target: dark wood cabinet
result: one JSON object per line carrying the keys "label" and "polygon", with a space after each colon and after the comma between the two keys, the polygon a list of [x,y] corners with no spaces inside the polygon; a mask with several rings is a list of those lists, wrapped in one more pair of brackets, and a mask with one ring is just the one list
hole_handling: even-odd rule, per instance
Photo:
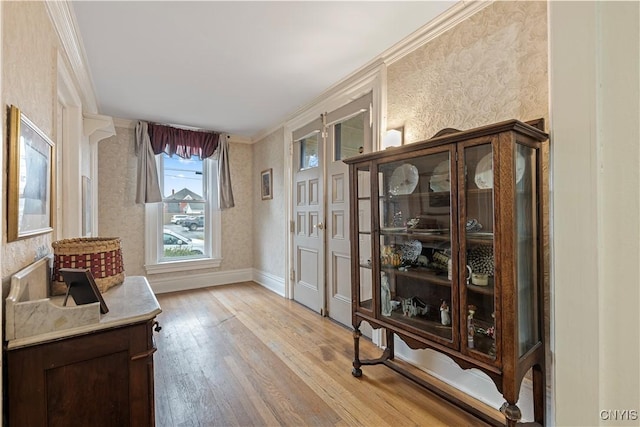
{"label": "dark wood cabinet", "polygon": [[155,351],[153,336],[153,327],[155,320],[151,320],[130,324],[44,343],[18,348],[7,351],[8,381],[8,418],[10,426],[151,426],[155,425],[154,402],[153,355]]}
{"label": "dark wood cabinet", "polygon": [[[382,363],[392,367],[394,334],[414,349],[430,348],[448,355],[463,368],[477,368],[489,376],[507,401],[501,409],[509,425],[522,418],[517,404],[522,380],[528,371],[532,370],[535,421],[543,424],[545,400],[543,300],[543,169],[542,146],[548,135],[532,125],[513,120],[466,131],[449,131],[423,142],[354,157],[344,161],[350,166],[352,290],[355,355],[352,374],[357,377],[362,374],[361,366]],[[360,360],[358,346],[362,321],[386,330],[387,347],[380,359]]]}

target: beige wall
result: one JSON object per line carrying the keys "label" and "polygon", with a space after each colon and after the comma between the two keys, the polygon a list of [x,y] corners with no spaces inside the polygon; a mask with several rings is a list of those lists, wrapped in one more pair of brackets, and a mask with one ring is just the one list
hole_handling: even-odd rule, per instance
{"label": "beige wall", "polygon": [[[57,100],[57,36],[48,17],[47,11],[43,2],[2,2],[0,5],[3,9],[2,24],[3,37],[2,56],[2,100],[3,112],[1,116],[6,129],[6,119],[5,106],[14,104],[49,137],[56,143],[55,123]],[[6,209],[2,210],[3,227],[2,240],[2,253],[1,270],[4,284],[12,274],[34,261],[37,248],[43,245],[49,247],[52,240],[51,233],[14,242],[7,243],[6,225]],[[6,178],[3,183],[2,195],[7,195]],[[3,149],[6,157],[7,140],[4,136]],[[2,166],[4,178],[6,174],[6,160]]]}
{"label": "beige wall", "polygon": [[134,149],[134,129],[117,127],[115,135],[98,143],[98,236],[105,237],[120,237],[122,241],[122,248],[125,273],[129,275],[145,275],[144,263],[145,215],[144,205],[135,203],[137,160]]}
{"label": "beige wall", "polygon": [[495,2],[467,20],[420,48],[388,66],[388,128],[405,127],[405,141],[410,143],[430,138],[441,129],[448,128],[467,129],[509,119],[529,120],[548,117],[547,33],[546,2]]}
{"label": "beige wall", "polygon": [[[253,145],[253,206],[254,218],[253,229],[254,233],[253,240],[253,248],[254,268],[259,271],[273,275],[279,278],[285,279],[286,235],[286,220],[285,191],[284,186],[286,181],[284,175],[284,129],[280,128]],[[260,183],[260,172],[269,168],[273,169],[273,199],[267,200],[261,200]]]}
{"label": "beige wall", "polygon": [[[388,128],[404,126],[406,144],[428,139],[444,128],[467,129],[510,119],[530,120],[549,117],[548,92],[547,19],[545,2],[495,2],[470,18],[418,49],[388,66],[387,106]],[[397,353],[479,399],[497,408],[504,401],[488,378],[472,371],[463,371],[438,354],[427,351],[413,351],[399,342]],[[523,387],[520,404],[525,419],[533,419],[530,387]]]}
{"label": "beige wall", "polygon": [[[145,275],[144,262],[145,235],[144,228],[144,206],[135,202],[137,160],[134,150],[134,130],[126,127],[116,127],[116,135],[100,142],[98,154],[98,184],[99,226],[98,235],[121,237],[125,271],[127,275]],[[231,175],[235,203],[235,207],[222,212],[222,250],[223,260],[220,268],[197,270],[198,275],[210,272],[236,270],[249,268],[253,265],[252,238],[253,213],[251,208],[253,192],[252,181],[252,150],[250,145],[231,142],[229,152]],[[181,273],[166,273],[163,278],[185,276]]]}

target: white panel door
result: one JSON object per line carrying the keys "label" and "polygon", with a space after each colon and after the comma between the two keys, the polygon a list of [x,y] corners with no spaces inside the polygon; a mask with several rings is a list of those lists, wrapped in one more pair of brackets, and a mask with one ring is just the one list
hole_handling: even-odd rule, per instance
{"label": "white panel door", "polygon": [[327,309],[329,317],[347,326],[351,325],[351,273],[349,215],[349,194],[348,167],[342,160],[360,153],[371,151],[371,128],[368,102],[365,110],[358,108],[355,112],[351,110],[351,116],[344,118],[329,112],[327,118],[336,117],[335,122],[327,126],[327,148],[326,163],[327,177],[326,181],[327,189],[326,211],[327,215],[326,240],[327,261]]}
{"label": "white panel door", "polygon": [[294,220],[293,234],[293,265],[294,299],[318,313],[324,314],[325,300],[325,256],[324,233],[324,209],[322,164],[323,158],[322,152],[323,148],[321,134],[315,131],[310,135],[306,136],[294,142],[293,216]]}

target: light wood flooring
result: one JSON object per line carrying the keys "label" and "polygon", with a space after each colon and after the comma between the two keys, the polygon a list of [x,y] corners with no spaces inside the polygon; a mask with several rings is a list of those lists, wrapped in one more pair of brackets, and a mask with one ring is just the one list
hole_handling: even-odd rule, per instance
{"label": "light wood flooring", "polygon": [[[157,317],[163,329],[156,335],[155,380],[156,425],[160,427],[199,426],[475,426],[483,423],[418,386],[385,366],[364,366],[362,378],[352,377],[353,340],[351,331],[294,302],[283,298],[254,283],[250,282],[175,293],[157,295],[164,312]],[[369,341],[361,339],[361,358],[378,358],[382,352]]]}

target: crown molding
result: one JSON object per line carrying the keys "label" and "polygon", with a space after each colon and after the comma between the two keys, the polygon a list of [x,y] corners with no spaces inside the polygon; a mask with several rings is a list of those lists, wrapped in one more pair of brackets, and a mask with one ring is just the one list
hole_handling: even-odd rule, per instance
{"label": "crown molding", "polygon": [[134,129],[137,121],[126,119],[114,117],[113,120],[114,126],[117,127],[130,129]]}
{"label": "crown molding", "polygon": [[285,127],[304,113],[317,108],[328,99],[334,98],[344,91],[352,87],[357,87],[361,81],[366,80],[368,76],[380,69],[383,64],[388,66],[424,45],[493,3],[495,0],[485,0],[469,1],[465,0],[457,3],[437,17],[430,21],[422,27],[379,55],[326,90],[310,102],[301,107],[276,125],[254,135],[250,139],[255,143],[268,136],[279,129]]}
{"label": "crown molding", "polygon": [[85,52],[80,33],[78,29],[74,13],[68,1],[46,1],[45,3],[50,17],[70,66],[82,99],[83,111],[94,114],[98,114],[98,107],[93,83],[87,63]]}
{"label": "crown molding", "polygon": [[475,1],[460,1],[421,28],[382,53],[379,57],[388,65],[392,64],[407,55],[431,41],[490,5],[494,3],[494,0],[479,0]]}

